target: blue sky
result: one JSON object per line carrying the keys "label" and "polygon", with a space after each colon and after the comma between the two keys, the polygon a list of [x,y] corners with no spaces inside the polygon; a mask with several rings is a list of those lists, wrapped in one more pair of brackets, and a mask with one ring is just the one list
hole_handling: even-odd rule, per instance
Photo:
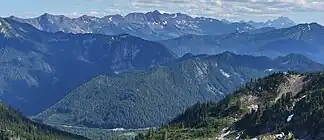
{"label": "blue sky", "polygon": [[173,13],[178,12],[185,13],[194,16],[201,16],[212,17],[220,19],[227,19],[236,21],[239,20],[252,20],[263,21],[281,16],[286,16],[299,23],[310,22],[317,22],[324,25],[324,0],[3,0],[0,10],[0,16],[5,17],[12,15],[20,17],[33,17],[38,16],[46,12],[53,14],[63,14],[72,17],[76,17],[85,14],[95,16],[102,16],[112,14],[120,14],[124,15],[130,12],[144,12],[156,10]]}

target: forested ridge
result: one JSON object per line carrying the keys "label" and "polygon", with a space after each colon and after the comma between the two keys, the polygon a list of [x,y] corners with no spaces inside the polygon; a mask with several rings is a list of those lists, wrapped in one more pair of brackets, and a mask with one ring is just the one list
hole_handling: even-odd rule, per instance
{"label": "forested ridge", "polygon": [[16,111],[2,103],[0,103],[0,139],[3,140],[10,140],[14,139],[27,140],[86,140],[86,138],[58,130],[50,126],[45,125],[36,123],[31,121],[20,113]]}
{"label": "forested ridge", "polygon": [[172,52],[161,44],[125,34],[110,36],[99,34],[75,34],[59,32],[55,33],[49,33],[38,30],[30,25],[24,23],[20,23],[13,20],[0,18],[0,98],[5,103],[12,107],[20,110],[26,115],[35,115],[46,109],[60,100],[72,90],[94,77],[103,74],[109,74],[118,73],[135,70],[143,70],[153,66],[161,65],[177,57]]}
{"label": "forested ridge", "polygon": [[[54,125],[60,125],[83,126],[93,128],[105,128],[109,129],[118,128],[142,128],[159,126],[166,123],[179,114],[187,107],[199,102],[203,102],[212,100],[217,101],[221,99],[251,79],[264,76],[277,71],[286,71],[294,68],[301,71],[310,71],[324,68],[323,65],[310,60],[306,63],[298,61],[301,56],[291,57],[283,57],[279,59],[271,59],[267,57],[258,57],[246,55],[240,55],[229,52],[225,52],[217,55],[198,55],[196,56],[188,54],[177,60],[163,66],[154,67],[145,71],[136,71],[112,75],[102,75],[96,77],[75,89],[63,99],[50,108],[33,118],[44,123]],[[285,64],[281,64],[287,60],[291,63]]]}
{"label": "forested ridge", "polygon": [[214,102],[198,103],[188,109],[172,121],[156,131],[150,130],[146,135],[140,134],[135,139],[142,140],[148,139],[153,140],[172,139],[170,140],[183,139],[206,139],[210,138],[225,139],[240,139],[257,138],[266,140],[281,139],[279,138],[292,139],[296,138],[310,140],[318,140],[323,139],[324,95],[324,72],[310,73],[303,73],[289,72],[287,73],[277,73],[270,76],[252,81],[225,98],[219,102]]}

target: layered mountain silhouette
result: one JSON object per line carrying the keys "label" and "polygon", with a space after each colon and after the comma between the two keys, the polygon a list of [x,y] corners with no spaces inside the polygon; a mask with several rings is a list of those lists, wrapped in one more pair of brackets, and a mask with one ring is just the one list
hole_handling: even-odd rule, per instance
{"label": "layered mountain silhouette", "polygon": [[[257,57],[245,55],[239,55],[229,52],[216,55],[200,55],[196,56],[188,54],[174,62],[172,62],[165,66],[155,67],[146,71],[134,72],[112,75],[102,75],[95,78],[75,89],[60,101],[45,111],[34,117],[35,120],[52,125],[60,125],[65,124],[75,126],[80,126],[98,128],[133,128],[156,127],[171,120],[174,117],[179,114],[187,107],[197,102],[212,101],[220,100],[240,86],[254,78],[264,76],[277,71],[287,71],[291,69],[302,71],[314,71],[324,69],[323,65],[315,62],[305,63],[294,63],[296,58],[288,56],[276,59],[272,59],[265,57]],[[283,63],[283,61],[289,61],[292,63]]]}
{"label": "layered mountain silhouette", "polygon": [[157,65],[163,64],[171,60],[175,59],[175,54],[162,45],[154,42],[148,41],[125,34],[113,36],[109,36],[96,34],[73,34],[60,32],[54,33],[43,32],[27,24],[17,22],[10,19],[0,19],[0,65],[0,98],[6,103],[28,115],[34,115],[52,105],[65,96],[67,93],[85,82],[98,75],[124,72],[131,70],[142,70]]}
{"label": "layered mountain silhouette", "polygon": [[322,38],[324,37],[324,27],[316,23],[309,24],[300,24],[289,28],[279,29],[268,29],[264,28],[250,32],[238,32],[226,35],[215,36],[205,35],[204,36],[198,35],[188,35],[173,39],[161,41],[159,42],[171,49],[179,55],[183,55],[187,53],[199,54],[203,53],[212,54],[226,51],[230,51],[238,53],[256,55],[268,56],[273,58],[282,55],[286,55],[290,53],[299,53],[307,56],[319,61],[323,62],[324,60],[322,47],[324,43]]}
{"label": "layered mountain silhouette", "polygon": [[[316,23],[296,24],[288,18],[282,17],[264,22],[245,21],[237,22],[201,17],[194,17],[179,13],[172,14],[162,13],[156,10],[148,13],[131,13],[125,16],[111,15],[100,18],[85,15],[77,18],[71,18],[61,15],[52,15],[47,13],[35,18],[24,19],[16,17],[0,18],[0,100],[23,113],[21,114],[0,102],[0,139],[85,139],[78,136],[56,130],[48,125],[93,138],[103,137],[101,129],[115,131],[122,128],[129,129],[163,126],[155,131],[150,129],[147,133],[139,135],[135,139],[212,139],[275,138],[322,139],[322,86],[323,73],[309,73],[322,70],[324,66],[319,62],[323,62],[324,27]],[[36,123],[22,116],[29,115]],[[268,76],[257,80],[250,80],[264,76]],[[293,71],[308,73],[298,73]]]}
{"label": "layered mountain silhouette", "polygon": [[283,16],[279,17],[275,19],[266,21],[267,22],[258,22],[252,21],[244,22],[246,21],[241,21],[241,23],[247,23],[253,26],[258,29],[268,27],[273,27],[278,29],[283,28],[287,28],[297,25],[292,20],[287,17],[281,17]]}
{"label": "layered mountain silhouette", "polygon": [[293,22],[287,18],[281,17],[272,21],[269,21],[265,23],[259,23],[251,21],[249,22],[226,22],[223,20],[219,20],[211,18],[197,17],[192,17],[188,15],[180,13],[171,14],[165,13],[161,13],[156,10],[155,11],[144,13],[130,13],[125,16],[117,15],[110,15],[100,18],[85,15],[77,18],[70,18],[63,15],[53,15],[46,13],[36,18],[24,19],[16,17],[8,17],[11,19],[21,22],[27,23],[37,28],[37,29],[49,32],[56,32],[61,31],[71,33],[97,33],[111,35],[115,35],[125,33],[135,36],[150,40],[161,40],[174,38],[189,34],[204,35],[220,35],[232,33],[237,31],[244,32],[264,27],[270,27],[281,28],[293,26]]}

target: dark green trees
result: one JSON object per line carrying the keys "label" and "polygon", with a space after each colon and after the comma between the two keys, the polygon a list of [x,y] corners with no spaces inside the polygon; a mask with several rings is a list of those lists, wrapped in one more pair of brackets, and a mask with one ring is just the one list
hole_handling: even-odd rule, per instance
{"label": "dark green trees", "polygon": [[0,139],[3,140],[7,140],[15,138],[17,139],[38,140],[85,140],[86,138],[79,136],[67,133],[67,132],[60,131],[49,126],[44,125],[35,123],[24,117],[22,115],[11,108],[7,106],[2,103],[0,103]]}

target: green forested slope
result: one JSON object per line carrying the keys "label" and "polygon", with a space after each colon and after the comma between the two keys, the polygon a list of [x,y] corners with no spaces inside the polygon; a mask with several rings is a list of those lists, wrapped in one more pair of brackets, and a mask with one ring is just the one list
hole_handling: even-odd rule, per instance
{"label": "green forested slope", "polygon": [[[257,57],[242,55],[238,55],[228,52],[217,55],[203,55],[195,56],[187,55],[174,62],[170,63],[169,65],[152,68],[146,71],[141,71],[118,74],[112,76],[102,75],[95,78],[77,88],[56,104],[50,108],[33,118],[34,119],[48,124],[57,125],[63,125],[82,126],[98,128],[132,128],[155,127],[167,122],[182,112],[185,108],[198,102],[211,101],[215,101],[219,100],[253,78],[264,76],[275,71],[285,71],[289,69],[289,65],[283,64],[279,61],[270,59],[266,57]],[[317,70],[323,68],[322,64],[318,64]],[[310,70],[306,64],[302,70]]]}
{"label": "green forested slope", "polygon": [[86,138],[67,133],[67,132],[60,131],[49,126],[39,124],[35,123],[24,117],[22,115],[11,108],[7,106],[2,103],[0,103],[0,139],[3,140],[15,139],[28,140],[85,140]]}
{"label": "green forested slope", "polygon": [[109,36],[98,34],[72,34],[60,32],[56,33],[49,33],[38,30],[30,25],[7,19],[0,19],[0,99],[12,107],[20,110],[27,115],[34,115],[48,108],[60,100],[72,90],[96,76],[103,74],[108,74],[128,71],[133,70],[146,69],[152,66],[161,65],[176,58],[174,54],[168,49],[162,45],[154,42],[145,40],[125,34],[113,36]]}
{"label": "green forested slope", "polygon": [[324,138],[323,124],[324,110],[323,108],[324,104],[324,73],[320,72],[316,73],[297,73],[291,72],[287,74],[283,73],[274,74],[264,78],[249,83],[244,87],[234,92],[234,94],[228,96],[224,99],[217,103],[215,102],[199,103],[189,108],[182,114],[177,117],[167,125],[156,131],[151,131],[146,135],[138,135],[136,139],[147,139],[154,140],[169,139],[173,140],[180,139],[206,139],[210,138],[223,139],[236,139],[257,138],[267,140],[273,140],[282,138],[289,139],[293,137],[300,139],[313,140],[319,140]]}

